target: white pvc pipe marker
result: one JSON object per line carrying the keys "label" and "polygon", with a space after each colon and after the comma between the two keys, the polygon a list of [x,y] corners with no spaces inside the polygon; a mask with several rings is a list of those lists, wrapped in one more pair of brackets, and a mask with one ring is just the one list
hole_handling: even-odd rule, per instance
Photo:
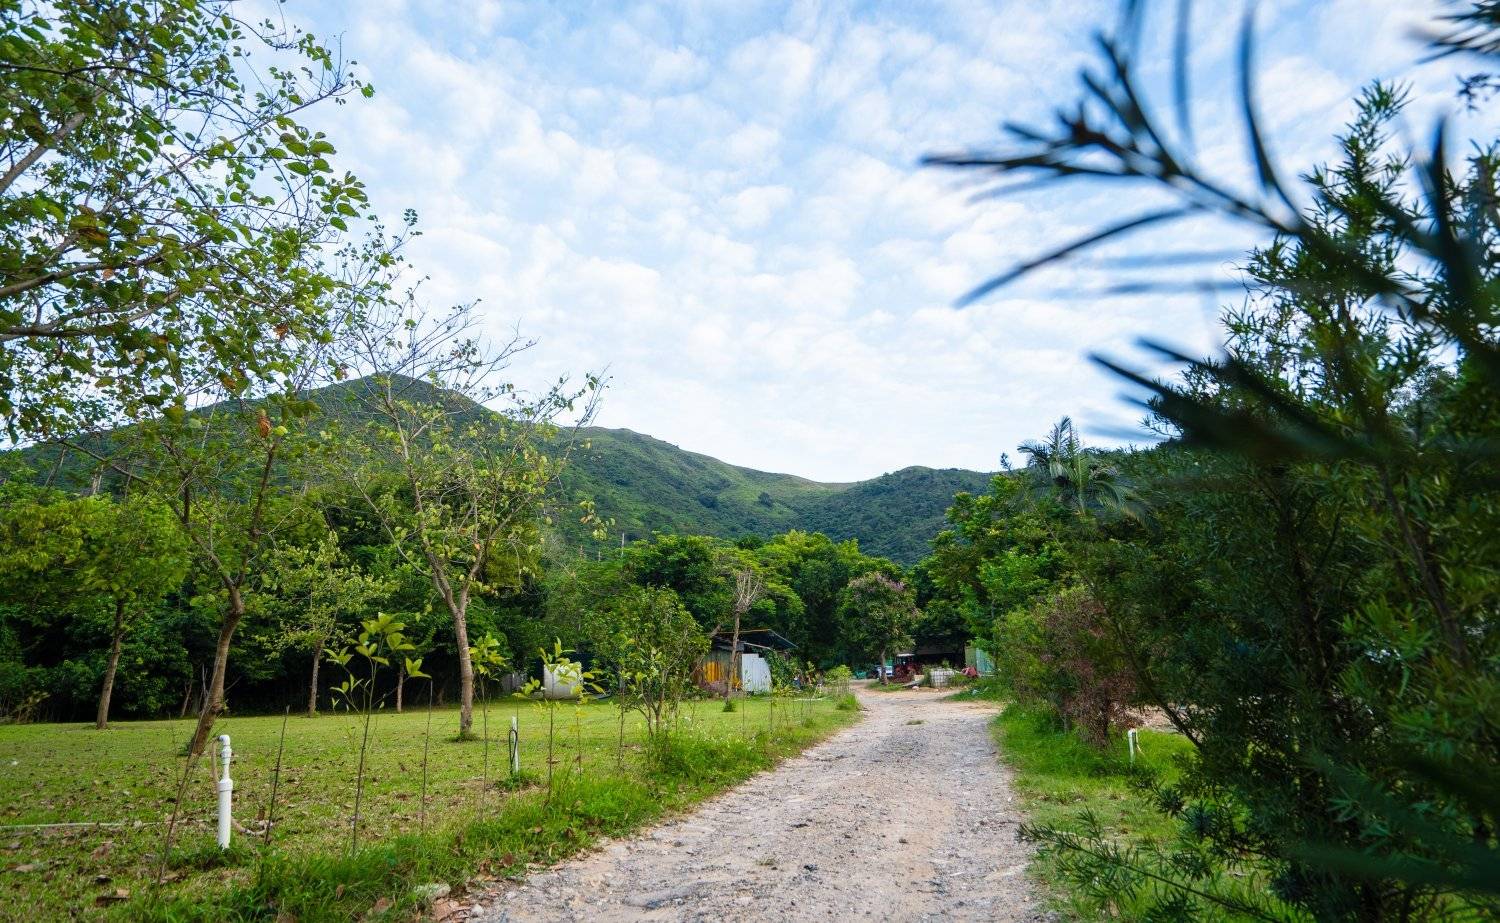
{"label": "white pvc pipe marker", "polygon": [[232,754],[230,736],[225,734],[218,737],[221,744],[222,777],[217,780],[218,806],[218,821],[217,834],[218,844],[221,849],[226,849],[230,846],[232,826],[232,804],[233,782],[230,776],[230,762]]}
{"label": "white pvc pipe marker", "polygon": [[1135,764],[1138,745],[1137,734],[1137,730],[1132,728],[1128,730],[1127,734],[1129,753],[1129,760],[1131,765]]}

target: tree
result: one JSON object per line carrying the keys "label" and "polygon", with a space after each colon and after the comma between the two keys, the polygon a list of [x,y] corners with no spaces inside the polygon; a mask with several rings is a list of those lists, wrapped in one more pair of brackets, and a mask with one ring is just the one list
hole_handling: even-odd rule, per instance
{"label": "tree", "polygon": [[[422,633],[416,636],[407,635],[407,640],[412,646],[412,653],[420,655],[412,659],[414,663],[419,664],[431,649],[438,627],[429,607],[422,611],[408,613]],[[406,680],[414,678],[432,678],[425,674],[415,674],[408,671],[406,663],[397,665],[396,685],[394,692],[394,710],[398,715],[404,712],[404,691]]]}
{"label": "tree", "polygon": [[912,631],[914,647],[930,646],[948,649],[962,649],[973,635],[962,607],[956,600],[943,594],[933,578],[928,565],[930,559],[925,559],[911,568],[907,581],[914,591],[914,602],[922,612],[922,616]]}
{"label": "tree", "polygon": [[958,494],[946,515],[950,525],[933,540],[933,554],[921,565],[939,597],[952,601],[968,623],[970,633],[995,655],[1003,654],[1012,643],[1006,625],[1008,617],[1061,588],[1070,575],[1071,563],[1059,536],[1067,533],[1066,524],[1054,521],[1060,505],[1051,502],[1051,487],[1043,494],[1028,485],[1025,473],[996,475],[985,495]]}
{"label": "tree", "polygon": [[1081,516],[1097,508],[1133,515],[1133,495],[1116,466],[1108,463],[1095,453],[1085,448],[1070,417],[1064,416],[1053,426],[1045,440],[1025,442],[1017,448],[1031,460],[1026,473],[1032,474],[1040,488]]}
{"label": "tree", "polygon": [[242,378],[222,373],[193,381],[184,367],[178,380],[202,401],[213,401],[190,411],[180,404],[100,439],[67,441],[66,446],[98,461],[120,480],[121,491],[142,491],[170,510],[202,576],[214,589],[198,602],[215,604],[221,612],[212,659],[212,668],[189,753],[201,756],[218,714],[225,710],[224,689],[233,638],[248,609],[248,595],[264,588],[276,546],[296,536],[305,541],[322,532],[304,490],[310,473],[306,465],[308,424],[320,408],[305,395],[330,372],[330,350],[358,321],[356,306],[364,295],[356,289],[324,293],[327,326],[317,338],[300,342],[279,371],[269,377]]}
{"label": "tree", "polygon": [[902,570],[891,561],[862,553],[856,540],[834,542],[825,535],[793,530],[768,540],[755,550],[755,556],[767,578],[766,596],[755,607],[758,617],[764,612],[765,619],[796,644],[804,658],[827,665],[849,656],[839,617],[840,594],[852,578],[876,569],[895,579]]}
{"label": "tree", "polygon": [[141,451],[133,478],[169,507],[212,589],[210,599],[221,611],[208,686],[189,751],[202,754],[217,716],[225,709],[224,692],[233,638],[249,607],[249,596],[267,587],[280,543],[317,534],[316,514],[286,484],[297,482],[307,418],[315,411],[293,386],[278,394],[266,394],[253,401],[237,395],[179,422],[165,417],[140,425]]}
{"label": "tree", "polygon": [[3,0],[0,4],[0,94],[7,117],[0,121],[0,416],[11,439],[49,437],[116,417],[144,414],[192,398],[193,370],[253,378],[277,371],[298,344],[323,330],[325,306],[315,296],[330,280],[315,258],[367,209],[359,182],[331,166],[332,143],[295,121],[302,109],[369,89],[316,37],[270,23],[246,24],[229,0],[164,0],[147,5],[119,0]]}
{"label": "tree", "polygon": [[839,612],[844,631],[851,644],[863,652],[879,655],[882,683],[886,680],[884,664],[890,651],[911,644],[911,633],[921,615],[915,606],[913,592],[902,583],[878,572],[872,572],[851,580],[842,592]]}
{"label": "tree", "polygon": [[133,499],[109,506],[107,513],[94,523],[91,547],[77,577],[81,585],[97,587],[111,599],[114,609],[109,652],[95,725],[100,729],[107,728],[111,701],[124,637],[131,625],[170,592],[179,588],[187,569],[188,554],[166,508],[148,499]]}
{"label": "tree", "polygon": [[654,739],[691,686],[693,667],[708,647],[707,635],[670,588],[630,587],[587,613],[587,635],[596,656],[622,680],[617,694],[645,717],[648,735]]}
{"label": "tree", "polygon": [[310,654],[307,717],[316,717],[320,666],[326,649],[343,647],[352,635],[351,628],[362,624],[364,614],[392,593],[393,582],[369,575],[349,562],[340,549],[335,533],[330,532],[313,545],[287,545],[278,549],[268,569],[282,617],[270,645],[274,650],[303,649]]}
{"label": "tree", "polygon": [[[521,575],[534,561],[547,501],[573,447],[572,439],[558,440],[557,418],[572,412],[575,430],[592,419],[601,382],[592,375],[575,391],[564,380],[531,400],[495,378],[526,344],[515,340],[493,351],[465,334],[474,321],[470,305],[435,320],[409,305],[387,304],[367,316],[354,344],[349,363],[369,374],[344,387],[347,434],[333,460],[407,564],[426,576],[453,622],[460,678],[460,737],[472,734],[474,673],[469,651],[468,612],[473,597],[494,588],[493,574]],[[503,412],[490,412],[482,404],[500,398],[508,401]],[[583,506],[580,518],[587,528],[596,524],[591,507]]]}
{"label": "tree", "polygon": [[96,728],[106,729],[124,636],[169,593],[180,588],[187,571],[187,552],[167,508],[142,497],[116,502],[106,497],[65,498],[52,493],[4,504],[0,509],[0,565],[8,595],[21,593],[81,604],[94,598],[102,599],[110,610],[109,649],[98,701]]}
{"label": "tree", "polygon": [[731,668],[725,684],[725,701],[729,701],[737,678],[741,676],[741,668],[740,635],[742,618],[767,590],[765,577],[754,564],[748,561],[731,559],[727,562],[733,577],[734,585],[732,611],[733,621],[731,648]]}
{"label": "tree", "polygon": [[[366,88],[310,34],[242,23],[229,2],[43,4],[9,0],[0,19],[0,90],[13,105],[0,139],[9,166],[0,178],[0,383],[0,411],[13,438],[45,436],[86,455],[170,507],[200,566],[218,586],[222,608],[213,671],[190,751],[200,754],[220,710],[231,642],[276,536],[292,524],[287,455],[300,424],[315,409],[299,396],[315,381],[329,346],[358,319],[373,283],[394,264],[382,232],[362,244],[338,246],[351,221],[364,217],[365,195],[354,177],[334,174],[328,139],[297,124],[293,116],[310,105]],[[122,435],[78,436],[123,418],[136,424]],[[277,61],[257,72],[250,54],[258,46]]]}
{"label": "tree", "polygon": [[648,541],[634,543],[625,550],[624,561],[630,579],[638,585],[671,588],[704,628],[722,625],[724,617],[733,610],[733,586],[724,567],[725,546],[721,540],[699,535],[656,534]]}

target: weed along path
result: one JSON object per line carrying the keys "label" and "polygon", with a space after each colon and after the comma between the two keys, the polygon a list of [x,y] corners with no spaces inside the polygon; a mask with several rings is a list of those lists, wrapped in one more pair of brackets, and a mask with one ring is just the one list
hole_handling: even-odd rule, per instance
{"label": "weed along path", "polygon": [[865,718],[817,746],[679,818],[631,838],[605,843],[600,849],[483,896],[466,908],[466,920],[487,923],[592,920],[799,921],[851,919],[950,920],[1045,920],[1024,873],[1028,852],[1014,837],[1019,817],[989,731],[994,709],[984,704],[947,701],[936,692],[860,692]]}

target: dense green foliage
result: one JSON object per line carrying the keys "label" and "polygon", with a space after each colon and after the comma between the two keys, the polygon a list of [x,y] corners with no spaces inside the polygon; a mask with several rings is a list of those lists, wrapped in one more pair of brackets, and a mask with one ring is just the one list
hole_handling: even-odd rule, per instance
{"label": "dense green foliage", "polygon": [[691,691],[694,668],[710,642],[672,589],[636,586],[627,588],[587,614],[585,632],[597,663],[596,672],[612,686],[624,722],[623,710],[636,710],[644,717],[648,736],[654,741]]}
{"label": "dense green foliage", "polygon": [[[875,655],[853,639],[860,623],[839,607],[846,585],[872,571],[900,579],[900,566],[819,534],[793,532],[737,544],[704,536],[663,535],[583,558],[565,544],[528,562],[526,568],[496,567],[474,592],[468,609],[470,637],[493,636],[516,670],[535,672],[534,651],[556,638],[613,668],[619,666],[621,624],[680,608],[690,616],[696,638],[681,641],[690,650],[714,628],[727,629],[732,620],[735,568],[752,567],[766,577],[765,591],[745,612],[744,627],[774,629],[797,645],[797,659],[825,666]],[[324,484],[313,495],[323,511],[300,505],[282,512],[297,528],[283,530],[260,578],[244,592],[244,615],[225,679],[232,711],[263,711],[290,704],[307,713],[329,706],[330,673],[318,666],[379,612],[399,613],[435,681],[438,702],[456,698],[459,660],[451,619],[429,578],[392,551],[382,532],[352,498]],[[0,662],[7,664],[0,703],[11,714],[25,705],[28,717],[75,721],[96,706],[109,654],[114,592],[68,562],[89,534],[80,510],[97,508],[114,516],[121,503],[104,496],[74,500],[61,492],[11,485],[34,500],[9,500],[0,523],[0,556],[50,562],[50,570],[15,568],[0,589]],[[119,591],[130,605],[116,713],[130,717],[163,717],[199,709],[217,644],[220,607],[212,570],[185,566],[188,549],[168,517],[159,524],[171,554],[147,542],[137,527],[111,580],[135,572],[142,583]],[[673,633],[654,623],[626,633],[643,644],[651,639],[665,652]],[[28,525],[55,520],[68,527],[50,531],[43,550]],[[400,671],[386,673],[384,694],[394,695]],[[108,559],[89,557],[95,570]]]}
{"label": "dense green foliage", "polygon": [[187,551],[167,509],[142,498],[116,502],[107,497],[70,498],[62,494],[9,485],[0,508],[0,590],[7,609],[0,617],[0,661],[7,677],[0,685],[0,709],[10,712],[34,710],[44,696],[77,702],[98,701],[96,726],[107,726],[118,667],[125,660],[134,706],[165,707],[164,686],[174,672],[154,651],[166,597],[181,590],[188,566]]}
{"label": "dense green foliage", "polygon": [[332,166],[333,144],[295,119],[306,106],[368,90],[317,38],[271,22],[246,23],[235,3],[180,0],[145,5],[117,0],[45,3],[8,0],[0,5],[0,159],[7,167],[0,175],[0,423],[12,439],[66,436],[81,426],[183,407],[201,396],[204,382],[221,381],[230,392],[284,372],[291,355],[327,336],[334,316],[328,301],[347,268],[325,259],[368,208],[360,183]]}
{"label": "dense green foliage", "polygon": [[840,592],[839,619],[845,628],[846,642],[852,650],[874,658],[882,667],[887,661],[887,655],[912,644],[912,633],[920,616],[911,590],[903,583],[877,571],[856,577]]}
{"label": "dense green foliage", "polygon": [[[960,499],[929,568],[940,588],[988,633],[1017,696],[1048,707],[1103,745],[1132,703],[1157,708],[1192,746],[1180,776],[1141,779],[1160,811],[1178,822],[1180,840],[1166,849],[1134,849],[1096,820],[1028,827],[1075,885],[1108,905],[1117,892],[1142,900],[1146,918],[1486,919],[1500,910],[1500,635],[1494,623],[1500,385],[1494,145],[1481,141],[1461,165],[1448,161],[1442,133],[1421,164],[1395,141],[1402,91],[1376,83],[1364,93],[1334,162],[1307,175],[1298,207],[1255,135],[1253,97],[1244,90],[1263,198],[1235,198],[1149,119],[1130,65],[1135,44],[1105,42],[1114,82],[1089,84],[1090,105],[1064,112],[1060,136],[1018,132],[1021,153],[954,158],[952,164],[1065,179],[1083,172],[1169,185],[1191,210],[1215,209],[1272,231],[1243,267],[1249,298],[1224,314],[1226,357],[1195,361],[1163,349],[1185,367],[1174,381],[1155,381],[1111,365],[1147,391],[1151,426],[1165,439],[1153,449],[1104,456],[1058,431],[1022,449],[1032,457],[1023,481],[998,480],[986,497]],[[1489,6],[1477,8],[1464,29],[1500,27]]]}
{"label": "dense green foliage", "polygon": [[862,630],[861,618],[842,609],[847,587],[861,577],[876,573],[888,578],[900,577],[902,570],[891,561],[862,553],[855,541],[835,542],[821,534],[792,531],[765,541],[757,539],[731,543],[704,536],[657,535],[653,540],[633,543],[598,561],[560,562],[547,601],[551,624],[560,638],[575,639],[587,654],[590,646],[590,619],[608,614],[639,589],[665,591],[692,616],[701,630],[729,633],[733,620],[737,574],[749,570],[763,578],[763,590],[743,611],[743,627],[772,629],[795,644],[797,660],[827,666],[874,656],[855,636]]}

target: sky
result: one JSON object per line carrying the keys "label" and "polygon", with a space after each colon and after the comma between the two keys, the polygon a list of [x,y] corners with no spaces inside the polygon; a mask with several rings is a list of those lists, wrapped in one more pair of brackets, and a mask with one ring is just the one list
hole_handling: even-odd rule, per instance
{"label": "sky", "polygon": [[[605,372],[610,380],[597,424],[632,429],[736,464],[830,481],[855,481],[911,465],[997,469],[1000,455],[1070,414],[1096,444],[1128,442],[1141,413],[1088,354],[1098,351],[1146,366],[1136,340],[1155,337],[1202,354],[1217,346],[1216,312],[1233,296],[1090,298],[1110,277],[1107,265],[1075,260],[963,309],[955,299],[1008,266],[1161,200],[1122,187],[1062,187],[976,203],[971,177],[918,166],[922,154],[996,145],[1002,121],[1044,124],[1056,107],[1076,99],[1078,68],[1096,60],[1091,36],[1114,21],[1117,3],[1089,0],[849,3],[690,0],[678,4],[289,0],[279,13],[340,46],[376,95],[309,112],[391,222],[414,208],[422,234],[407,251],[434,306],[475,301],[485,329],[501,340],[515,330],[538,343],[508,370],[520,387],[539,388],[560,375]],[[1423,64],[1414,32],[1436,6],[1419,0],[1258,3],[1259,93],[1275,152],[1296,170],[1324,159],[1359,87],[1376,77],[1412,85],[1406,130],[1425,139],[1438,113],[1456,110],[1454,64]],[[1194,107],[1200,162],[1248,184],[1234,98],[1238,3],[1215,0],[1194,20]],[[1136,241],[1136,251],[1241,250],[1255,241],[1234,228],[1204,223]],[[1170,61],[1158,41],[1142,75],[1160,84]],[[1233,279],[1230,259],[1212,271]]]}

